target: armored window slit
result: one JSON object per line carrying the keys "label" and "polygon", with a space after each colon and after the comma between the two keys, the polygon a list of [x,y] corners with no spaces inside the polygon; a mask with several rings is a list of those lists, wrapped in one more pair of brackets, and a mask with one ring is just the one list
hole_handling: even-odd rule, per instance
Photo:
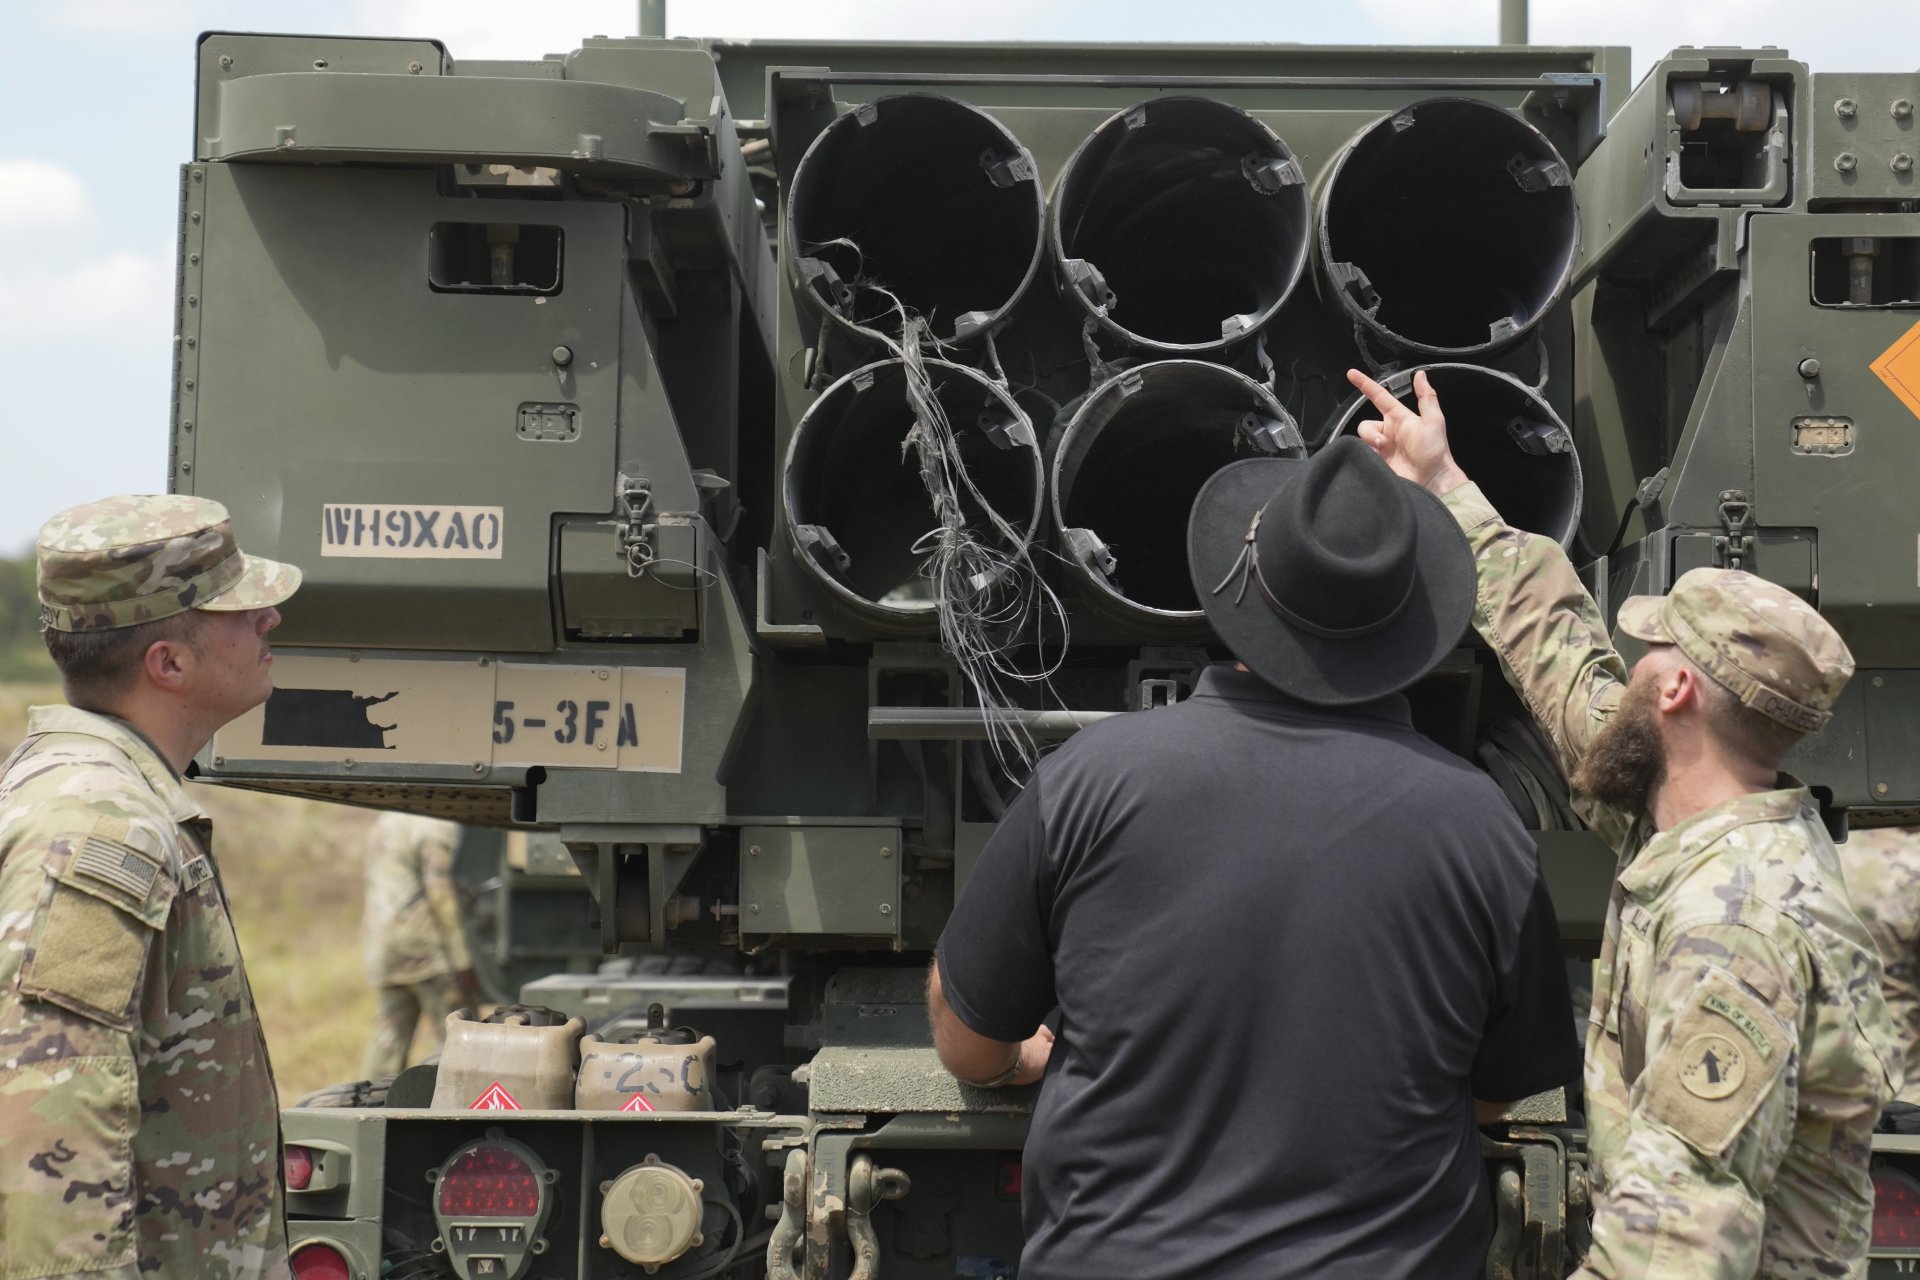
{"label": "armored window slit", "polygon": [[1920,236],[1858,236],[1817,238],[1810,242],[1810,294],[1813,304],[1820,307],[1889,309],[1920,308]]}
{"label": "armored window slit", "polygon": [[429,228],[428,280],[432,291],[505,295],[557,295],[562,291],[563,234],[559,226],[493,222],[440,222]]}

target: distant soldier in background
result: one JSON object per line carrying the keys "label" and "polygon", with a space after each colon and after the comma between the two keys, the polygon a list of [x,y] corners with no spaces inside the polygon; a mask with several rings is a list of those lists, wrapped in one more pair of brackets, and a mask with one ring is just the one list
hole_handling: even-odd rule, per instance
{"label": "distant soldier in background", "polygon": [[465,935],[452,861],[461,828],[451,821],[391,812],[372,824],[366,849],[364,935],[367,972],[378,993],[374,1030],[363,1061],[363,1075],[373,1081],[404,1069],[419,1020],[424,1014],[432,1025],[429,1053],[438,1052],[444,1041],[446,1017],[477,994],[478,985]]}
{"label": "distant soldier in background", "polygon": [[[1874,940],[1883,964],[1882,991],[1905,1066],[1905,1082],[1895,1099],[1920,1107],[1920,827],[1855,830],[1837,850],[1853,909]],[[1903,1127],[1902,1132],[1920,1131]]]}
{"label": "distant soldier in background", "polygon": [[279,1277],[289,1275],[275,1083],[211,845],[211,823],[180,777],[219,727],[266,701],[272,691],[268,635],[300,581],[299,569],[242,554],[223,506],[185,495],[112,498],[67,510],[42,527],[36,549],[43,632],[70,705],[33,707],[26,740],[0,770],[0,1272],[9,1277]]}

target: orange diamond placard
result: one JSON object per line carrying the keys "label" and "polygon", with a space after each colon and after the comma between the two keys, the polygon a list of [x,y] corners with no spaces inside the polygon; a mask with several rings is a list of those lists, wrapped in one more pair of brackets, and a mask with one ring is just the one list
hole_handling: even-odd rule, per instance
{"label": "orange diamond placard", "polygon": [[1870,365],[1870,369],[1916,417],[1920,417],[1920,323],[1916,323]]}

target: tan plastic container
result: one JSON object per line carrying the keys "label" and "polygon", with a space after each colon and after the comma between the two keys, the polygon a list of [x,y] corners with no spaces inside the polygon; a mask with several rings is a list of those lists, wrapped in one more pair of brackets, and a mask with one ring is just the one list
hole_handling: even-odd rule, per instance
{"label": "tan plastic container", "polygon": [[450,1014],[432,1104],[434,1110],[537,1110],[572,1109],[574,1096],[576,1049],[584,1023],[577,1016],[561,1022],[553,1011],[511,1006],[497,1011],[486,1021],[472,1020],[463,1011]]}
{"label": "tan plastic container", "polygon": [[680,1112],[713,1110],[711,1085],[716,1040],[685,1027],[667,1028],[661,1025],[659,1005],[652,1008],[649,1028],[611,1043],[590,1035],[582,1038],[575,1104],[579,1110]]}

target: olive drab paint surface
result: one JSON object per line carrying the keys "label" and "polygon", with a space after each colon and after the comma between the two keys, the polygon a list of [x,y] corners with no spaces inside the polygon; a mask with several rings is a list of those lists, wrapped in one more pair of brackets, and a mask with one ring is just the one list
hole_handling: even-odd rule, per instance
{"label": "olive drab paint surface", "polygon": [[[197,767],[212,780],[540,833],[555,853],[477,874],[476,963],[582,970],[540,992],[609,1047],[644,1030],[649,1005],[713,1042],[713,1111],[467,1111],[495,1074],[437,1111],[414,1080],[390,1108],[290,1110],[288,1134],[352,1160],[347,1180],[293,1194],[295,1243],[336,1248],[357,1271],[454,1246],[422,1189],[491,1124],[544,1163],[540,1270],[612,1276],[657,1190],[667,1268],[716,1269],[731,1248],[771,1276],[1011,1270],[1021,1250],[1018,1165],[1030,1095],[956,1085],[928,1046],[920,985],[929,948],[1033,751],[1093,720],[1180,700],[1219,649],[1190,602],[1182,537],[1194,491],[1226,461],[1321,447],[1349,410],[1344,371],[1446,361],[1484,391],[1469,472],[1494,508],[1560,542],[1596,603],[1595,634],[1632,649],[1616,610],[1703,567],[1739,568],[1803,600],[1837,628],[1857,669],[1788,767],[1809,789],[1732,832],[1759,868],[1778,828],[1824,873],[1807,920],[1829,921],[1836,884],[1808,832],[1920,824],[1920,519],[1898,477],[1920,472],[1920,420],[1905,399],[1920,262],[1913,165],[1920,76],[1812,68],[1781,50],[1682,50],[1638,74],[1623,49],[886,44],[590,38],[552,58],[472,63],[434,41],[209,33],[198,42],[194,149],[183,165],[170,488],[223,501],[244,544],[306,572],[278,636],[275,698],[222,732]],[[1766,1107],[1785,1071],[1822,1069],[1861,1234],[1872,1082],[1828,1030],[1802,1041],[1778,1001],[1840,1017],[1833,988],[1794,969],[1841,963],[1852,932],[1809,940],[1773,874],[1760,869],[1740,908],[1778,984],[1707,993],[1672,1018],[1685,1040],[1640,1046],[1675,1139],[1637,1153],[1650,1176],[1687,1171],[1729,1107]],[[1491,1272],[1557,1278],[1587,1249],[1589,1150],[1628,1133],[1602,1079],[1581,1126],[1560,1098],[1533,1100],[1484,1145],[1500,1208]],[[1569,808],[1552,765],[1516,742],[1498,657],[1471,636],[1413,693],[1420,729],[1491,771],[1534,821]],[[1575,964],[1626,946],[1612,829],[1540,831],[1541,857]],[[1125,403],[1205,381],[1228,389],[1187,413],[1131,412]],[[1373,154],[1431,199],[1410,208],[1366,195]],[[1897,1179],[1920,1165],[1883,1137],[1872,1175]]]}

